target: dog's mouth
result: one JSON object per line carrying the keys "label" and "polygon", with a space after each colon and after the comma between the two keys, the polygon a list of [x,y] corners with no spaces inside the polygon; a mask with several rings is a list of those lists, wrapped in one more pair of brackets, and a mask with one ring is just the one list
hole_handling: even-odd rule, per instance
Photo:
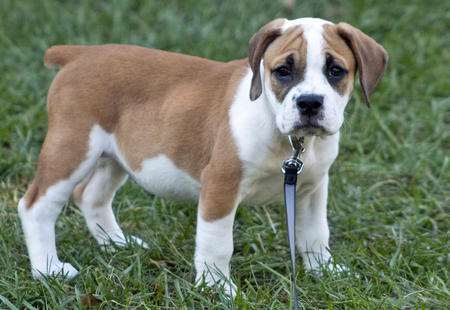
{"label": "dog's mouth", "polygon": [[331,135],[332,133],[330,132],[324,127],[314,122],[303,123],[297,122],[294,125],[292,130],[290,134],[294,134],[298,136],[318,136]]}

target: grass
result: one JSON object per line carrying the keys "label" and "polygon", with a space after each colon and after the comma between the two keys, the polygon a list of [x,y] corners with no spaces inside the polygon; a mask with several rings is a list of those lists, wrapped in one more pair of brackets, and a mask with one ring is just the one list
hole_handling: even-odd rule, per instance
{"label": "grass", "polygon": [[343,129],[340,156],[332,168],[329,203],[329,219],[332,233],[331,246],[337,263],[343,263],[359,275],[312,277],[300,267],[296,276],[301,307],[305,309],[450,309],[449,276],[449,220],[450,79],[449,2],[436,0],[424,1],[351,0],[347,1],[297,1],[293,9],[275,0],[245,1],[168,0],[164,1],[65,1],[1,0],[0,6],[0,309],[70,309],[87,308],[87,297],[100,309],[290,309],[289,257],[282,205],[239,207],[235,229],[235,251],[232,261],[232,276],[246,295],[239,295],[233,303],[211,290],[193,287],[194,271],[192,264],[195,228],[195,205],[177,204],[152,196],[130,182],[120,190],[114,204],[117,216],[125,232],[142,237],[151,246],[148,251],[133,245],[110,254],[101,250],[89,234],[79,210],[69,203],[57,223],[57,243],[60,257],[82,270],[75,280],[51,279],[46,282],[32,280],[16,206],[33,176],[36,161],[46,130],[45,95],[55,71],[43,67],[42,60],[45,49],[56,44],[131,43],[222,60],[245,57],[248,39],[263,24],[276,17],[316,16],[335,21],[346,21],[360,28],[381,43],[390,52],[390,61],[385,78],[372,97],[372,109],[366,110],[358,86],[346,111],[346,123]]}

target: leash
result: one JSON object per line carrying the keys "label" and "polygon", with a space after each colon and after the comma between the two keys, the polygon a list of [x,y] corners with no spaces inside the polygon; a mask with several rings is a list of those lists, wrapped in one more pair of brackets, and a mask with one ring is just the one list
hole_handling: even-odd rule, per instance
{"label": "leash", "polygon": [[294,309],[298,310],[298,300],[295,277],[296,272],[295,271],[295,208],[297,175],[299,175],[303,168],[303,163],[298,156],[306,150],[303,148],[304,137],[297,138],[296,136],[289,136],[289,139],[292,150],[291,157],[283,162],[281,170],[284,175],[284,194],[286,217],[288,232],[288,239],[290,250],[292,269],[292,280],[294,300]]}

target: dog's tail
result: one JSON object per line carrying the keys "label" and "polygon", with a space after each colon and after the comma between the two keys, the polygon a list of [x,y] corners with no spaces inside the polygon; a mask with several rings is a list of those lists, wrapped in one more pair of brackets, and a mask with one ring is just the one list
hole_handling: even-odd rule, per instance
{"label": "dog's tail", "polygon": [[62,67],[75,59],[89,48],[88,46],[76,45],[62,45],[58,46],[52,46],[45,52],[44,61],[45,66],[50,67],[57,66]]}

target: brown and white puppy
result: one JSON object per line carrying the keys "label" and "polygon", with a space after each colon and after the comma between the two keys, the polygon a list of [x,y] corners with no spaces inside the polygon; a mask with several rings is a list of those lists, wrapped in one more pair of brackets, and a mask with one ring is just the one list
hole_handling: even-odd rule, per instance
{"label": "brown and white puppy", "polygon": [[[309,271],[330,263],[331,257],[328,251],[329,232],[326,213],[328,182],[328,170],[338,154],[339,130],[343,121],[343,112],[352,91],[357,68],[367,104],[369,97],[384,73],[388,55],[380,45],[357,29],[345,23],[334,24],[320,19],[303,18],[295,20],[277,19],[264,26],[249,40],[249,58],[225,63],[135,46],[121,45],[81,46],[55,46],[46,51],[45,65],[61,67],[50,88],[48,95],[48,130],[39,159],[35,178],[18,205],[34,277],[61,273],[74,277],[78,272],[72,265],[59,261],[55,243],[55,223],[63,205],[72,193],[85,218],[90,231],[99,243],[123,243],[127,241],[113,214],[111,203],[115,193],[130,175],[139,184],[156,195],[182,201],[198,201],[198,215],[195,257],[197,279],[204,279],[210,286],[222,276],[229,280],[229,264],[233,249],[232,230],[236,209],[239,204],[265,204],[282,200],[282,175],[279,170],[281,164],[290,154],[287,135],[305,136],[306,153],[301,156],[305,167],[299,180],[296,213],[296,232],[297,246]],[[235,288],[233,284],[227,288],[232,295]],[[138,237],[130,238],[146,246]]]}

